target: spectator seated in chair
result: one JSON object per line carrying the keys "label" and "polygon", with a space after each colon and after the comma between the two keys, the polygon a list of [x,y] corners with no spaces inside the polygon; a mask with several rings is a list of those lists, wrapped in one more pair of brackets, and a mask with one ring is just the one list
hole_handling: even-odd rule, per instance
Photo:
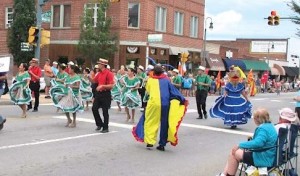
{"label": "spectator seated in chair", "polygon": [[[217,176],[234,176],[236,173],[238,168],[239,162],[243,162],[249,165],[264,167],[272,167],[276,156],[276,148],[272,147],[276,145],[277,139],[277,133],[275,128],[273,124],[271,123],[268,110],[260,108],[262,109],[257,109],[254,113],[253,117],[254,121],[257,126],[254,133],[252,140],[244,142],[239,143],[239,145],[234,146],[231,151],[225,167],[223,172]],[[254,149],[269,148],[269,149],[262,151],[257,152],[253,151],[247,151],[248,148]]]}

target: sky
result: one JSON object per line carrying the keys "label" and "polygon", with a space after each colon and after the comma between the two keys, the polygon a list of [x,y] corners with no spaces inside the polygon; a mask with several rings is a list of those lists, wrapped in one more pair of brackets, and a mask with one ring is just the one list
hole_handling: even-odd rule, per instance
{"label": "sky", "polygon": [[[233,40],[237,38],[257,38],[261,39],[284,38],[300,38],[296,35],[298,27],[300,30],[300,25],[294,24],[291,20],[287,20],[281,19],[279,26],[270,26],[267,24],[268,20],[263,18],[267,18],[270,14],[272,10],[275,10],[280,17],[287,17],[296,16],[297,14],[293,12],[287,4],[291,0],[206,0],[205,15],[206,20],[207,36],[207,40]],[[214,27],[212,30],[208,29],[210,21],[207,17],[211,17],[213,22]],[[300,5],[300,1],[296,0],[298,1]]]}

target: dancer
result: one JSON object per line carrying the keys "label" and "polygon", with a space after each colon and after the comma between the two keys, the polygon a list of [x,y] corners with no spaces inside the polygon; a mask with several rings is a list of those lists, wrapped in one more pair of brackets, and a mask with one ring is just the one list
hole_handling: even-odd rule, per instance
{"label": "dancer", "polygon": [[[71,64],[69,72],[69,76],[65,79],[65,81],[64,85],[59,84],[54,87],[50,90],[51,97],[53,101],[55,106],[61,109],[65,112],[67,118],[67,122],[66,127],[68,127],[72,128],[76,127],[76,113],[77,111],[81,111],[83,110],[82,99],[81,100],[80,85],[81,81],[80,77],[77,73],[79,69],[77,66]],[[70,113],[74,114],[73,115],[73,121],[70,117]]]}
{"label": "dancer", "polygon": [[[100,58],[98,62],[99,70],[98,74],[96,75],[94,79],[89,78],[91,82],[97,84],[92,109],[97,128],[94,130],[99,131],[102,129],[101,133],[108,133],[109,131],[109,126],[108,128],[109,120],[109,115],[108,111],[111,105],[111,90],[114,85],[114,80],[113,73],[111,72],[106,68],[108,64],[108,60]],[[99,113],[99,108],[102,108],[104,120],[103,122],[102,120]]]}
{"label": "dancer", "polygon": [[[145,82],[147,75],[144,70],[144,67],[140,65],[137,69],[137,72],[136,76],[140,81],[140,86],[138,90],[139,94],[141,95],[141,99],[144,100],[143,99],[145,95]],[[143,112],[146,105],[145,102],[142,101],[142,105],[141,108],[141,112]]]}
{"label": "dancer", "polygon": [[134,127],[132,132],[137,141],[146,143],[148,148],[152,148],[156,142],[157,134],[160,125],[160,137],[159,146],[156,148],[161,151],[165,151],[165,145],[169,142],[174,146],[176,146],[178,142],[177,134],[178,132],[179,126],[185,113],[188,103],[187,101],[177,88],[172,84],[167,76],[163,73],[163,69],[158,65],[156,65],[152,74],[147,81],[145,88],[146,88],[146,93],[149,97],[146,107],[145,112],[140,119],[137,125]]}
{"label": "dancer", "polygon": [[121,93],[124,86],[121,82],[121,81],[124,77],[126,73],[125,70],[124,66],[123,68],[122,68],[118,71],[119,72],[115,74],[114,77],[115,84],[112,90],[111,91],[111,95],[113,100],[117,103],[118,109],[118,111],[121,111],[122,110],[120,105],[121,101]]}
{"label": "dancer", "polygon": [[82,83],[81,86],[81,90],[86,90],[82,92],[87,92],[89,94],[84,94],[82,93],[82,98],[86,105],[84,109],[86,111],[90,110],[89,109],[89,101],[93,100],[92,99],[91,95],[93,95],[89,92],[92,92],[91,82],[89,81],[88,76],[90,74],[90,70],[89,68],[85,68],[83,72],[83,76],[81,78]]}
{"label": "dancer", "polygon": [[241,76],[243,74],[242,70],[241,70],[237,67],[232,66],[230,69],[229,78],[230,82],[226,84],[224,95],[221,96],[216,99],[215,103],[210,110],[210,116],[213,118],[221,118],[224,120],[224,124],[229,126],[233,129],[237,127],[237,125],[246,124],[249,118],[251,118],[252,112],[251,113],[252,108],[252,104],[249,101],[247,96],[245,92],[245,88],[241,82],[240,84]]}
{"label": "dancer", "polygon": [[21,63],[19,66],[19,71],[17,75],[16,76],[16,82],[10,87],[9,92],[11,100],[11,101],[17,105],[19,105],[23,112],[21,117],[24,118],[26,118],[26,105],[28,105],[31,101],[31,91],[29,87],[30,81],[30,76],[27,70],[28,70],[28,65],[25,63]]}
{"label": "dancer", "polygon": [[[31,58],[33,59],[29,62],[30,64],[30,66],[28,72],[30,74],[31,78],[30,82],[29,87],[34,94],[35,101],[34,106],[34,108],[32,112],[38,112],[39,103],[40,91],[40,79],[42,75],[42,73],[41,69],[38,65],[38,59],[34,58]],[[28,106],[27,105],[27,110],[33,109],[32,108],[32,103],[31,100]]]}
{"label": "dancer", "polygon": [[[125,106],[125,110],[127,115],[127,121],[128,123],[131,118],[131,123],[134,123],[135,112],[135,108],[141,106],[141,99],[139,95],[138,90],[140,86],[140,80],[136,77],[135,76],[136,72],[133,68],[129,68],[127,74],[122,80],[123,84],[124,82],[124,87],[122,92],[121,101],[121,105],[124,106]],[[129,109],[131,109],[131,113],[130,115]]]}
{"label": "dancer", "polygon": [[196,95],[196,100],[198,115],[199,115],[197,119],[203,119],[203,115],[205,119],[207,119],[206,102],[206,101],[208,94],[209,87],[211,86],[211,81],[210,77],[206,74],[205,75],[205,70],[206,68],[202,66],[199,66],[198,70],[198,74],[195,79],[195,85],[197,86]]}

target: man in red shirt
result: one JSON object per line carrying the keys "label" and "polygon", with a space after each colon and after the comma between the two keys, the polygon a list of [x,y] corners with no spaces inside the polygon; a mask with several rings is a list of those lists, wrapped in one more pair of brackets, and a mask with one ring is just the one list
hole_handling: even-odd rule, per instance
{"label": "man in red shirt", "polygon": [[[30,82],[29,87],[34,94],[35,100],[35,102],[33,112],[37,112],[38,110],[39,103],[40,89],[40,77],[42,76],[42,72],[40,67],[38,65],[38,59],[34,58],[29,62],[30,64],[30,66],[28,72],[30,74],[31,78]],[[27,110],[33,109],[32,108],[32,102],[29,103]]]}
{"label": "man in red shirt", "polygon": [[[109,70],[107,68],[108,62],[109,61],[104,59],[100,58],[98,62],[97,61],[99,68],[99,72],[94,78],[94,79],[89,78],[92,83],[96,83],[97,85],[94,97],[95,97],[93,104],[92,110],[95,121],[97,126],[96,131],[100,131],[102,127],[102,133],[106,133],[109,132],[108,125],[109,121],[109,117],[108,110],[110,108],[111,104],[111,90],[114,85],[114,77],[113,73]],[[99,108],[102,108],[104,120],[103,122],[102,120],[99,113]]]}

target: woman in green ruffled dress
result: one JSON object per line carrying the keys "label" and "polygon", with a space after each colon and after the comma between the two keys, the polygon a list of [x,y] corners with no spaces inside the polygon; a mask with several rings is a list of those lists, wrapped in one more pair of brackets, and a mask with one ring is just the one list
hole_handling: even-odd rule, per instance
{"label": "woman in green ruffled dress", "polygon": [[89,109],[89,101],[91,101],[93,97],[91,83],[88,78],[89,74],[90,74],[90,70],[89,68],[85,68],[83,72],[83,74],[81,78],[81,80],[82,84],[81,84],[80,88],[82,99],[86,104],[85,109],[83,110],[88,111]]}
{"label": "woman in green ruffled dress", "polygon": [[28,72],[27,73],[28,67],[29,66],[25,63],[21,63],[19,66],[19,71],[15,78],[16,82],[10,87],[9,92],[11,100],[11,101],[17,105],[19,105],[23,112],[21,117],[24,118],[26,118],[26,108],[29,103],[30,103],[31,99],[31,91],[29,87],[30,80],[31,78]]}
{"label": "woman in green ruffled dress", "polygon": [[121,111],[121,105],[120,107],[121,99],[121,93],[124,85],[121,82],[121,81],[124,77],[126,73],[125,70],[125,68],[121,68],[118,72],[118,73],[115,74],[114,79],[115,80],[115,84],[112,90],[111,89],[111,94],[113,101],[115,101],[116,102],[118,107],[118,111]]}
{"label": "woman in green ruffled dress", "polygon": [[[56,86],[59,85],[64,85],[65,80],[68,76],[68,73],[65,72],[66,66],[67,68],[66,64],[63,63],[58,65],[58,70],[59,70],[54,80],[53,78],[51,81],[51,85],[52,85],[51,89]],[[59,112],[60,108],[59,109],[58,107],[56,112]],[[52,93],[54,93],[53,90]],[[51,93],[50,96],[52,96]],[[57,90],[56,88],[55,90]]]}
{"label": "woman in green ruffled dress", "polygon": [[61,63],[58,67],[58,71],[59,70],[55,78],[56,79],[52,79],[51,82],[52,87],[56,87],[54,86],[61,84],[59,85],[63,85],[65,81],[65,80],[68,76],[68,73],[65,72],[66,66],[63,62],[62,65]]}
{"label": "woman in green ruffled dress", "polygon": [[[124,106],[125,106],[125,110],[127,114],[127,123],[131,118],[131,123],[134,123],[135,109],[136,108],[141,106],[141,99],[139,95],[138,90],[140,84],[140,80],[136,77],[135,76],[136,71],[132,68],[129,68],[127,74],[122,80],[123,84],[124,82],[124,87],[122,92],[121,101],[121,105]],[[131,116],[130,114],[129,109],[131,109]]]}
{"label": "woman in green ruffled dress", "polygon": [[[80,88],[81,80],[80,76],[76,74],[77,70],[79,70],[77,66],[73,65],[71,65],[69,75],[65,80],[64,85],[59,84],[51,89],[50,92],[53,101],[55,106],[61,109],[65,112],[67,119],[67,123],[66,127],[70,127],[72,128],[76,127],[76,112],[78,111],[82,111],[83,109],[82,101],[80,92]],[[71,112],[73,115],[73,120],[71,120],[70,115]]]}

